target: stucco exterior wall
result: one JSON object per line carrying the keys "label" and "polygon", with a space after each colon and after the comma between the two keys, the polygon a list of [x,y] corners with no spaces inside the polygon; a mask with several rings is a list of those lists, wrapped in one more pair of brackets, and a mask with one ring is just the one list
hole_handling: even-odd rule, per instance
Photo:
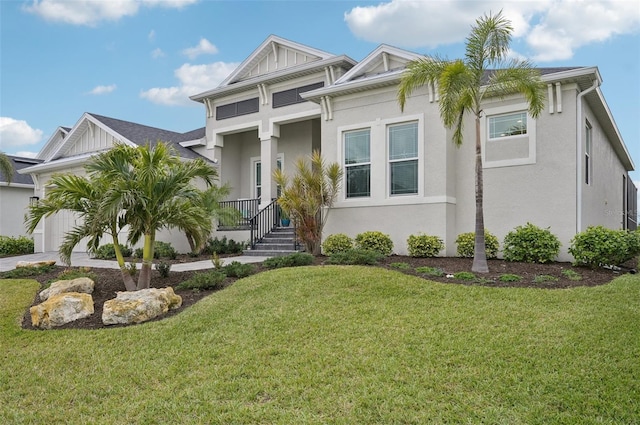
{"label": "stucco exterior wall", "polygon": [[24,224],[24,217],[28,210],[29,202],[29,198],[34,195],[33,187],[20,187],[13,184],[9,186],[0,185],[0,205],[2,208],[2,212],[0,215],[0,235],[12,237],[24,236],[28,236]]}

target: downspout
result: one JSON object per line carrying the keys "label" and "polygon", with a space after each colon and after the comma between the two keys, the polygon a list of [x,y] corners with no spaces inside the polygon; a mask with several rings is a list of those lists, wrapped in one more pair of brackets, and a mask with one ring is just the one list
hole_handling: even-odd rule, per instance
{"label": "downspout", "polygon": [[576,213],[576,233],[582,232],[582,198],[583,176],[582,170],[583,168],[582,136],[583,124],[583,115],[582,98],[587,94],[599,87],[601,83],[597,76],[592,86],[579,93],[577,97],[576,132]]}

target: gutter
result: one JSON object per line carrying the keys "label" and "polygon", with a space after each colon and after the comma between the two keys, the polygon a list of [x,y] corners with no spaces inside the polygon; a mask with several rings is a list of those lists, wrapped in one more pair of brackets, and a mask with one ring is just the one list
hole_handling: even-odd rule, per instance
{"label": "gutter", "polygon": [[576,234],[582,231],[582,196],[583,180],[582,163],[583,157],[582,144],[583,114],[583,110],[582,101],[584,96],[589,93],[598,88],[602,81],[598,76],[593,82],[592,86],[579,93],[577,97],[576,130]]}

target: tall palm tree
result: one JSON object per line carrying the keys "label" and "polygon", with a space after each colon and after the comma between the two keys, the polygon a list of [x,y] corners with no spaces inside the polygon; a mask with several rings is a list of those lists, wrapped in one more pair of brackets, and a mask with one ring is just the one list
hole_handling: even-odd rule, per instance
{"label": "tall palm tree", "polygon": [[529,61],[506,60],[513,30],[510,22],[500,12],[495,15],[485,15],[477,20],[466,41],[465,58],[451,61],[438,57],[425,57],[409,63],[399,85],[397,96],[401,109],[404,110],[407,99],[415,89],[428,84],[437,86],[441,119],[446,127],[453,130],[453,143],[459,147],[463,142],[463,124],[465,114],[470,113],[475,117],[476,144],[475,148],[476,208],[474,257],[472,270],[476,272],[488,272],[485,248],[483,204],[483,175],[481,149],[480,121],[483,112],[482,105],[484,99],[494,97],[501,98],[509,94],[520,93],[527,99],[529,114],[534,118],[538,116],[544,107],[544,92],[540,74]]}
{"label": "tall palm tree", "polygon": [[342,170],[338,163],[325,164],[319,151],[313,151],[308,164],[303,157],[296,162],[296,175],[290,180],[280,169],[274,170],[274,180],[283,190],[277,202],[280,206],[296,224],[297,235],[303,243],[307,252],[315,255],[320,254],[322,231],[328,217],[328,212],[335,202],[343,174]]}
{"label": "tall palm tree", "polygon": [[207,209],[202,207],[200,200],[201,192],[193,183],[195,179],[201,179],[209,188],[217,177],[217,170],[201,159],[183,161],[176,155],[175,151],[164,143],[159,142],[153,146],[132,147],[120,144],[104,154],[99,155],[88,167],[89,172],[101,174],[110,184],[101,204],[101,209],[108,217],[124,210],[123,222],[129,226],[128,242],[135,244],[140,238],[144,239],[142,265],[136,289],[149,288],[156,231],[165,228],[176,227],[189,234],[195,246],[201,246],[212,229],[212,218]]}
{"label": "tall palm tree", "polygon": [[32,233],[42,218],[47,217],[64,210],[70,211],[78,215],[80,223],[67,233],[60,248],[60,255],[62,262],[70,266],[70,260],[73,249],[82,239],[88,238],[88,249],[93,250],[98,248],[100,240],[104,233],[109,234],[112,238],[118,264],[127,290],[135,290],[136,286],[131,275],[127,270],[123,255],[119,245],[118,234],[121,226],[119,214],[107,215],[101,210],[101,202],[109,186],[110,182],[95,174],[88,177],[67,174],[53,176],[49,182],[52,187],[47,193],[47,197],[30,208],[26,218],[27,232]]}
{"label": "tall palm tree", "polygon": [[0,152],[0,171],[5,177],[8,184],[11,184],[13,178],[14,170],[13,164],[9,157],[3,152]]}

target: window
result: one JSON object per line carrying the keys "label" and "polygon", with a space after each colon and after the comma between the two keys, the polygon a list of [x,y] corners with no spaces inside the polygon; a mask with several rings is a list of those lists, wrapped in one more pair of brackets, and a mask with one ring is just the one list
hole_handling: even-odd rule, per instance
{"label": "window", "polygon": [[371,192],[370,187],[370,170],[371,166],[370,159],[370,129],[352,131],[344,133],[344,138],[346,190],[346,198],[369,197]]}
{"label": "window", "polygon": [[489,117],[489,139],[496,139],[506,137],[520,135],[527,135],[527,112],[520,112],[512,114]]}
{"label": "window", "polygon": [[395,125],[388,127],[388,141],[390,188],[390,195],[418,194],[418,125],[415,121],[414,123]]}
{"label": "window", "polygon": [[276,108],[294,104],[299,103],[307,101],[301,97],[300,98],[300,94],[309,91],[324,87],[324,82],[320,82],[292,89],[279,92],[273,93],[272,98],[273,107]]}
{"label": "window", "polygon": [[216,107],[216,120],[220,120],[234,117],[249,114],[254,113],[259,111],[259,98],[254,98],[246,100]]}
{"label": "window", "polygon": [[591,159],[592,153],[592,126],[587,119],[585,126],[585,184],[591,184],[592,180],[592,163]]}
{"label": "window", "polygon": [[[261,160],[253,160],[254,176],[254,190],[255,198],[260,199],[262,194],[261,189],[262,189],[261,174]],[[277,161],[277,165],[278,169],[282,170],[282,156],[278,155]],[[277,197],[279,197],[281,193],[281,187],[277,185]]]}

